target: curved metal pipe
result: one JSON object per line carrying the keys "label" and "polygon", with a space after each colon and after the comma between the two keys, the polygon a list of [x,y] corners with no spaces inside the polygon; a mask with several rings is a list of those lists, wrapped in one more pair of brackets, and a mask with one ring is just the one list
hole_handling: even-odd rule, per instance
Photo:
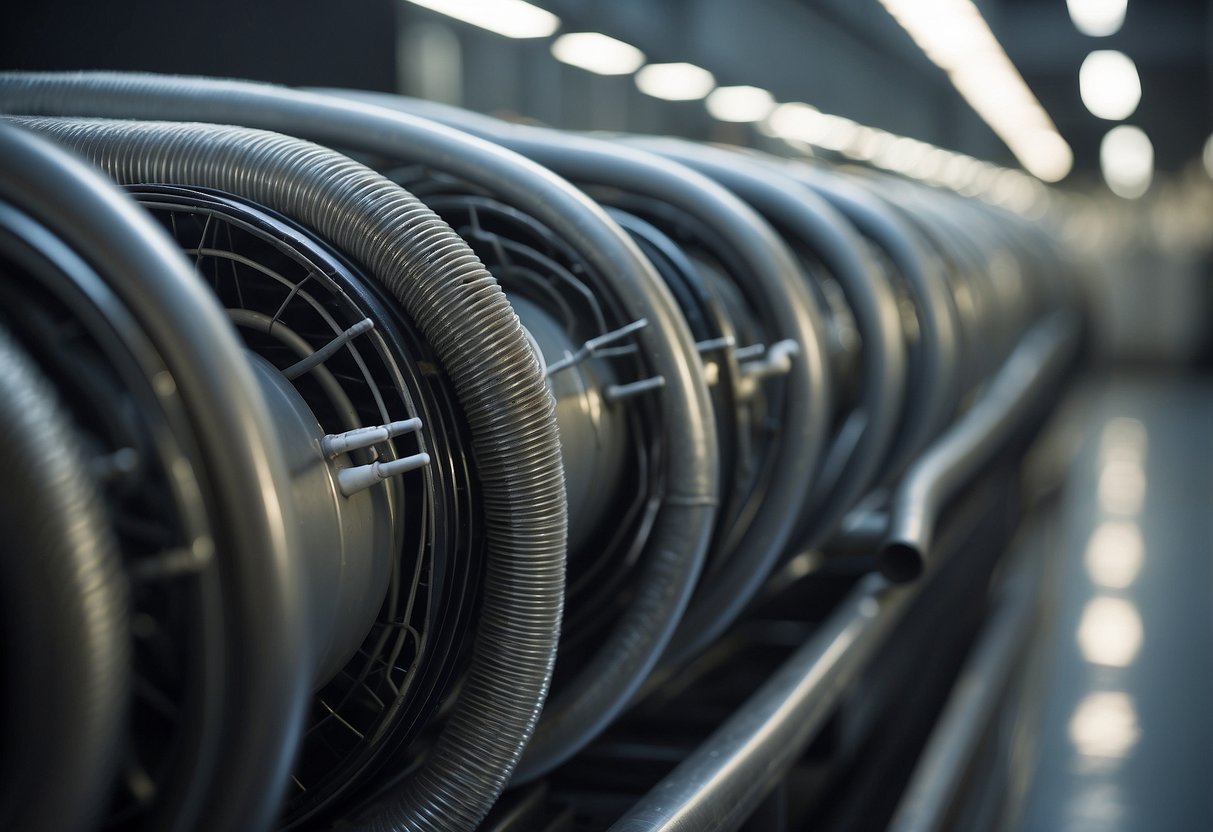
{"label": "curved metal pipe", "polygon": [[832,532],[845,513],[871,488],[891,447],[902,418],[906,380],[906,346],[896,299],[889,284],[873,267],[866,254],[865,242],[838,211],[812,191],[739,153],[677,140],[628,136],[627,142],[674,159],[716,180],[759,210],[777,229],[806,243],[839,283],[856,319],[862,340],[860,408],[847,417],[859,425],[858,430],[844,430],[837,447],[830,450],[820,481],[816,483],[813,510],[805,515],[793,542],[810,547]]}
{"label": "curved metal pipe", "polygon": [[667,202],[706,224],[742,258],[759,294],[771,303],[761,311],[776,323],[776,337],[794,340],[800,348],[793,371],[786,376],[787,394],[778,463],[759,516],[711,580],[697,591],[664,660],[676,663],[703,649],[733,622],[757,592],[791,541],[800,513],[810,506],[813,486],[826,444],[831,396],[822,314],[791,251],[764,219],[738,197],[702,174],[656,155],[600,139],[519,125],[429,102],[374,93],[344,93],[354,97],[430,117],[500,143],[535,160],[578,183],[620,188]]}
{"label": "curved metal pipe", "polygon": [[913,464],[895,491],[890,511],[890,525],[879,556],[880,570],[891,582],[908,582],[921,575],[931,554],[935,525],[943,508],[985,465],[1038,408],[1046,392],[1053,392],[1077,353],[1080,328],[1072,312],[1055,312],[1029,330],[992,380],[985,387],[976,403]]}
{"label": "curved metal pipe", "polygon": [[243,350],[214,299],[176,247],[150,217],[77,157],[25,133],[14,132],[15,139],[5,145],[6,173],[0,179],[0,196],[43,223],[75,251],[83,252],[154,343],[171,375],[168,379],[191,411],[207,414],[192,424],[196,441],[209,461],[207,473],[217,516],[211,527],[221,530],[221,538],[193,541],[199,551],[226,551],[223,593],[230,593],[234,629],[255,637],[229,641],[235,659],[226,688],[244,704],[228,725],[215,766],[227,785],[209,793],[197,826],[212,830],[260,830],[272,826],[298,743],[312,670],[299,635],[304,625],[302,580],[291,568],[295,524],[290,505],[278,498],[289,489],[287,474],[271,451],[275,440]]}
{"label": "curved metal pipe", "polygon": [[847,686],[852,683],[883,642],[911,598],[918,592],[918,586],[894,589],[880,575],[870,575],[857,586],[804,645],[797,650],[764,685],[682,763],[610,827],[609,832],[697,832],[704,829],[731,830],[740,826],[771,787],[771,779],[787,770],[821,728]]}
{"label": "curved metal pipe", "polygon": [[961,351],[959,324],[952,295],[943,276],[933,263],[914,233],[890,207],[861,188],[829,171],[796,164],[785,164],[777,168],[802,182],[833,205],[887,256],[904,280],[914,301],[918,328],[917,340],[910,352],[910,395],[896,442],[885,464],[886,476],[896,476],[947,422],[958,404]]}
{"label": "curved metal pipe", "polygon": [[[1000,293],[1000,278],[990,259],[991,251],[976,238],[981,225],[970,218],[983,214],[972,205],[955,206],[958,196],[944,192],[924,191],[903,182],[899,186],[883,181],[886,177],[855,175],[846,177],[893,208],[918,234],[942,265],[952,291],[961,326],[962,337],[960,395],[962,400],[1002,363],[1028,323],[1021,310],[1026,299],[1018,286]],[[959,206],[966,212],[962,217],[956,211]]]}
{"label": "curved metal pipe", "polygon": [[385,284],[422,329],[450,376],[471,428],[483,493],[489,552],[477,639],[454,712],[439,735],[428,763],[409,779],[391,805],[369,822],[368,828],[466,829],[479,822],[503,789],[534,726],[552,672],[562,607],[566,526],[563,480],[553,406],[536,357],[503,293],[460,238],[411,195],[384,178],[330,150],[288,137],[229,126],[41,119],[23,123],[83,153],[124,184],[151,181],[212,187],[237,193],[305,223],[339,246]]}
{"label": "curved metal pipe", "polygon": [[577,752],[626,705],[660,657],[684,611],[702,567],[713,524],[719,483],[714,424],[706,385],[694,343],[667,288],[630,238],[588,197],[546,169],[506,149],[421,118],[352,101],[249,82],[117,73],[29,73],[0,73],[0,110],[34,114],[166,119],[234,123],[287,133],[336,146],[422,164],[465,180],[514,203],[569,241],[586,260],[618,281],[628,316],[651,321],[636,337],[665,384],[659,394],[669,424],[678,426],[665,436],[668,487],[641,579],[646,586],[581,675],[583,699],[557,691],[549,700],[516,777],[535,777]]}
{"label": "curved metal pipe", "polygon": [[[745,823],[779,779],[791,769],[855,685],[904,618],[909,607],[921,601],[923,592],[942,589],[932,583],[943,572],[935,571],[925,580],[909,585],[893,585],[877,573],[861,577],[810,636],[732,715],[612,826],[608,832],[698,832],[705,829],[729,832]],[[941,554],[951,558],[973,543],[1000,503],[1001,488],[980,488],[951,515],[941,535]]]}
{"label": "curved metal pipe", "polygon": [[[118,770],[131,686],[128,586],[103,500],[88,471],[86,453],[52,387],[26,353],[0,325],[0,467],[6,478],[6,495],[0,502],[0,617],[3,621],[6,721],[5,758],[1,759],[0,827],[31,832],[86,832],[103,811]],[[0,150],[9,150],[10,130],[0,130]]]}

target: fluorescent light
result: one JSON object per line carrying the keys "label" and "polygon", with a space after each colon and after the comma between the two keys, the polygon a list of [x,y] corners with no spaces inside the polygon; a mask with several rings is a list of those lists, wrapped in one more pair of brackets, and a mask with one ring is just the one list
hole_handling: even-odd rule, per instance
{"label": "fluorescent light", "polygon": [[639,49],[622,41],[594,32],[561,34],[551,45],[551,54],[562,62],[601,75],[625,75],[633,73],[645,63],[645,56]]}
{"label": "fluorescent light", "polygon": [[1069,173],[1073,161],[1072,152],[997,41],[977,7],[969,0],[879,0],[933,62],[947,73],[960,94],[1003,141],[1019,161],[1030,173],[1044,181],[1058,181]]}
{"label": "fluorescent light", "polygon": [[1206,141],[1203,148],[1202,159],[1207,174],[1213,178],[1213,134]]}
{"label": "fluorescent light", "polygon": [[717,87],[707,98],[706,105],[709,113],[718,120],[728,122],[752,122],[761,121],[771,114],[776,105],[771,93],[764,89],[751,86]]}
{"label": "fluorescent light", "polygon": [[1085,35],[1099,37],[1112,35],[1121,29],[1126,15],[1127,0],[1066,0],[1070,16],[1076,28]]}
{"label": "fluorescent light", "polygon": [[895,138],[887,132],[866,126],[857,126],[851,139],[842,149],[842,153],[849,158],[864,161],[871,161],[876,158],[887,144]]}
{"label": "fluorescent light", "polygon": [[[1113,459],[1104,463],[1100,470],[1097,487],[1097,494],[1101,510],[1107,515],[1129,517],[1138,514],[1143,506],[1147,483],[1144,470],[1140,463],[1132,460]],[[1107,184],[1116,193],[1127,198],[1134,198],[1143,194],[1146,188],[1136,184],[1136,180],[1127,185],[1110,179]]]}
{"label": "fluorescent light", "polygon": [[1132,461],[1140,464],[1144,462],[1149,443],[1149,437],[1145,425],[1140,419],[1129,417],[1115,417],[1108,421],[1101,432],[1099,457],[1101,462],[1116,461]]}
{"label": "fluorescent light", "polygon": [[1129,199],[1140,197],[1148,190],[1152,179],[1154,156],[1152,145],[1147,135],[1138,127],[1126,125],[1121,125],[1109,131],[1102,140],[1100,150],[1100,162],[1104,178],[1109,187],[1116,195]]}
{"label": "fluorescent light", "polygon": [[1039,179],[1046,182],[1055,182],[1064,178],[1073,166],[1073,155],[1069,146],[1059,134],[1052,130],[1026,131],[1017,141],[1018,152],[1012,147],[1018,158],[1028,157],[1034,160],[1031,166],[1025,164],[1026,168]]}
{"label": "fluorescent light", "polygon": [[777,106],[767,118],[766,125],[773,135],[783,138],[811,142],[820,132],[822,122],[829,117],[810,105],[802,102],[788,102]]}
{"label": "fluorescent light", "polygon": [[664,64],[650,64],[641,68],[635,77],[635,82],[640,91],[653,97],[671,101],[701,100],[712,91],[715,85],[715,79],[710,71],[689,63],[666,63]]}
{"label": "fluorescent light", "polygon": [[931,150],[931,145],[908,137],[896,137],[886,145],[873,161],[875,165],[882,168],[907,175],[916,168],[923,159]]}
{"label": "fluorescent light", "polygon": [[839,116],[823,113],[808,104],[794,102],[778,105],[767,118],[766,125],[772,134],[788,140],[801,141],[829,150],[839,152],[851,146],[862,126],[851,120]]}
{"label": "fluorescent light", "polygon": [[550,36],[560,27],[560,20],[556,15],[522,0],[405,0],[413,4],[510,38],[537,38]]}
{"label": "fluorescent light", "polygon": [[969,187],[979,171],[979,161],[964,154],[955,154],[947,162],[940,174],[940,178],[947,187],[957,191],[963,191]]}
{"label": "fluorescent light", "polygon": [[[793,144],[802,143],[837,152],[849,157],[870,162],[873,166],[938,186],[952,189],[1025,214],[1038,210],[1046,191],[1039,181],[1020,171],[1006,169],[911,138],[890,133],[838,116],[822,112],[804,102],[790,102],[778,105],[763,122],[764,132]],[[1062,158],[1069,164],[1069,148],[1065,145]]]}
{"label": "fluorescent light", "polygon": [[1098,50],[1090,53],[1082,63],[1079,73],[1079,84],[1082,101],[1090,112],[1100,118],[1116,121],[1125,119],[1135,111],[1141,99],[1140,80],[1134,62],[1125,54],[1112,50]]}

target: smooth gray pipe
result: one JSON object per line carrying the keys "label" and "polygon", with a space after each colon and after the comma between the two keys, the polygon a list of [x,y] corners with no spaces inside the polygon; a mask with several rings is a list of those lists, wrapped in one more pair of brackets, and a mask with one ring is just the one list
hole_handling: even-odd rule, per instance
{"label": "smooth gray pipe", "polygon": [[917,594],[919,587],[893,588],[880,575],[868,575],[858,585],[811,637],[718,729],[611,827],[609,832],[698,832],[705,829],[734,830],[742,824],[770,789],[773,778],[787,771],[822,727],[845,689],[852,684],[892,629],[911,598]]}
{"label": "smooth gray pipe", "polygon": [[811,190],[740,153],[681,140],[644,137],[626,137],[628,143],[664,155],[712,177],[758,210],[783,234],[805,243],[837,280],[856,319],[862,340],[859,408],[847,417],[858,429],[843,428],[843,442],[836,438],[815,488],[813,508],[801,520],[794,543],[808,547],[816,545],[837,526],[845,514],[872,487],[894,441],[902,418],[907,370],[906,342],[893,289],[871,262],[863,239],[838,211]]}
{"label": "smooth gray pipe", "polygon": [[1048,393],[1055,391],[1078,350],[1080,329],[1076,317],[1068,311],[1058,311],[1038,323],[1028,331],[970,409],[913,464],[895,490],[890,511],[890,525],[879,555],[880,570],[891,582],[909,582],[923,573],[932,550],[934,533],[941,511],[962,487],[973,480],[1019,428],[1031,417]]}
{"label": "smooth gray pipe", "polygon": [[892,208],[883,201],[833,171],[790,162],[781,164],[773,162],[772,166],[802,182],[844,214],[862,234],[883,251],[903,280],[914,302],[918,333],[910,350],[907,404],[894,446],[885,462],[884,471],[890,477],[898,475],[914,456],[921,451],[948,422],[959,403],[959,372],[961,360],[961,336],[954,299],[942,271],[913,231]]}
{"label": "smooth gray pipe", "polygon": [[[0,508],[0,619],[6,642],[2,655],[6,694],[4,758],[0,758],[0,827],[28,832],[88,832],[104,810],[119,769],[131,689],[131,654],[127,581],[104,501],[87,471],[88,457],[66,412],[61,407],[50,383],[16,341],[0,325],[0,466],[7,484]],[[0,131],[0,147],[9,150],[8,131]]]}

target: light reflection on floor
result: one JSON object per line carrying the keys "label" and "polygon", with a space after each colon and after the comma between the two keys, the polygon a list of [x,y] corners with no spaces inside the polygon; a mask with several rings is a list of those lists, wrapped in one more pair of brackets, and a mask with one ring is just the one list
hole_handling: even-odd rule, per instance
{"label": "light reflection on floor", "polygon": [[1062,582],[1052,646],[1041,644],[1053,653],[1039,755],[1020,829],[1077,832],[1121,830],[1213,830],[1213,582],[1213,385],[1169,379],[1122,382],[1104,387],[1092,409],[1086,447],[1077,455],[1063,511],[1065,560],[1056,571]]}

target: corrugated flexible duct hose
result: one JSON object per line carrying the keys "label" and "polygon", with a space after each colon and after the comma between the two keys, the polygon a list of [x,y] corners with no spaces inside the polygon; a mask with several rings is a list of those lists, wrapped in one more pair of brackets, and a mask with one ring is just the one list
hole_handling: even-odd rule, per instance
{"label": "corrugated flexible duct hose", "polygon": [[504,294],[464,242],[427,208],[395,184],[335,152],[307,142],[267,132],[217,125],[27,119],[19,123],[78,151],[122,184],[153,182],[211,187],[236,193],[303,222],[351,256],[386,285],[418,325],[443,362],[467,416],[482,484],[488,548],[482,610],[473,655],[457,705],[425,763],[381,813],[367,822],[367,829],[457,830],[474,828],[502,791],[533,729],[550,681],[562,611],[567,517],[561,460],[553,405],[538,363]]}
{"label": "corrugated flexible duct hose", "polygon": [[589,664],[549,701],[518,772],[527,780],[548,771],[588,743],[627,705],[666,647],[684,611],[702,566],[715,514],[720,471],[714,454],[715,428],[702,369],[687,328],[659,277],[631,240],[589,198],[544,169],[501,148],[425,120],[341,100],[264,84],[228,80],[107,72],[21,73],[0,72],[0,109],[30,114],[215,121],[243,124],[300,135],[339,147],[422,163],[476,184],[533,214],[565,239],[594,266],[615,277],[634,317],[646,317],[651,324],[636,337],[665,383],[661,395],[666,416],[666,470],[669,486],[645,556],[640,591]]}

